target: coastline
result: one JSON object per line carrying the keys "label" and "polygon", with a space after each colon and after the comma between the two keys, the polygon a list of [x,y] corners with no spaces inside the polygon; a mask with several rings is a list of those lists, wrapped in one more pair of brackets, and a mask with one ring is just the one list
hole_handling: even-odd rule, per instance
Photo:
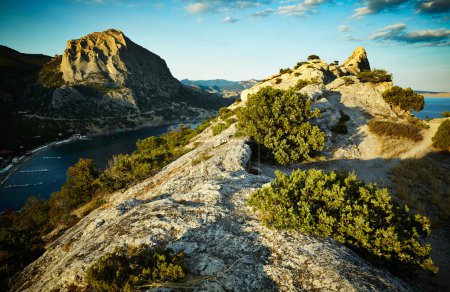
{"label": "coastline", "polygon": [[194,118],[194,119],[183,121],[164,121],[152,123],[143,124],[135,127],[129,128],[124,128],[111,130],[103,132],[94,133],[90,133],[85,136],[80,136],[74,135],[61,141],[53,141],[43,145],[41,145],[29,151],[32,154],[24,155],[22,159],[21,158],[17,164],[9,164],[13,166],[4,173],[0,175],[0,187],[9,179],[9,177],[24,165],[35,157],[41,152],[49,147],[58,147],[62,145],[91,138],[96,137],[112,135],[116,133],[120,133],[129,132],[141,129],[162,126],[168,126],[175,125],[180,123],[184,123],[188,124],[195,123],[202,120],[199,118]]}
{"label": "coastline", "polygon": [[424,93],[420,94],[422,95],[426,98],[450,98],[450,92],[445,92],[447,93]]}

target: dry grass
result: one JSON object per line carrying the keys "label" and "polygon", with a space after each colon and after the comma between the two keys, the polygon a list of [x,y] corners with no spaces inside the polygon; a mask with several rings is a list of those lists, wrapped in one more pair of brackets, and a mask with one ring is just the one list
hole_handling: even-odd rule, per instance
{"label": "dry grass", "polygon": [[393,167],[390,171],[391,178],[393,183],[394,194],[410,207],[420,213],[424,213],[432,219],[433,223],[437,224],[444,222],[450,218],[450,154],[432,154],[420,159],[409,159],[401,161],[399,165]]}

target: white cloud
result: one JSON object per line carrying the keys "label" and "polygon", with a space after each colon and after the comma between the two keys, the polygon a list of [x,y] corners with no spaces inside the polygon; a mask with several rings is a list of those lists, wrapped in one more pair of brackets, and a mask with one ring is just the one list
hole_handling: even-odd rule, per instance
{"label": "white cloud", "polygon": [[208,11],[209,7],[207,3],[195,2],[197,3],[193,3],[186,6],[186,11],[192,14],[197,14],[202,13]]}
{"label": "white cloud", "polygon": [[352,27],[345,25],[341,24],[343,25],[340,25],[336,28],[341,32],[353,31],[354,30]]}
{"label": "white cloud", "polygon": [[399,23],[390,25],[383,28],[372,34],[369,38],[376,41],[391,41],[410,44],[418,44],[424,46],[445,46],[449,45],[450,30],[443,28],[435,30],[431,29],[410,32],[406,32],[407,25],[403,23]]}
{"label": "white cloud", "polygon": [[224,18],[223,21],[225,23],[235,23],[239,20],[234,18],[233,18],[229,16],[228,16]]}
{"label": "white cloud", "polygon": [[302,2],[294,5],[281,6],[279,9],[278,13],[283,15],[294,16],[303,16],[308,13],[312,13],[315,12],[315,8],[316,8],[322,4],[330,2],[330,0],[306,0]]}

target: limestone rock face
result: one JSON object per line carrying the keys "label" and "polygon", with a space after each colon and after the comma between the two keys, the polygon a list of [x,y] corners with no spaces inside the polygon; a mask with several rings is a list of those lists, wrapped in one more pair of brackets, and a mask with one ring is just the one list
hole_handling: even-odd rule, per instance
{"label": "limestone rock face", "polygon": [[87,85],[91,84],[114,91],[113,89],[126,87],[134,89],[133,97],[136,101],[131,101],[128,94],[126,102],[135,105],[139,103],[139,99],[145,98],[144,92],[152,96],[167,98],[177,94],[182,86],[171,74],[164,60],[155,54],[134,43],[118,30],[111,29],[101,32],[95,32],[78,39],[68,41],[62,57],[61,66],[64,81],[69,85]]}
{"label": "limestone rock face", "polygon": [[[78,39],[68,41],[67,46],[62,56],[54,59],[55,69],[47,70],[49,75],[61,75],[60,79],[54,79],[62,84],[55,88],[52,96],[51,109],[59,118],[85,118],[122,117],[142,115],[146,118],[152,113],[159,112],[165,117],[195,117],[199,111],[217,110],[222,106],[229,104],[215,95],[184,85],[173,77],[165,61],[157,55],[134,43],[119,30],[110,29],[102,32],[95,32]],[[49,76],[49,80],[53,81],[53,76]],[[77,115],[73,114],[73,109],[77,111]]]}
{"label": "limestone rock face", "polygon": [[354,74],[358,73],[362,71],[371,70],[366,51],[364,47],[357,47],[349,58],[342,64],[341,68],[343,72],[346,72]]}

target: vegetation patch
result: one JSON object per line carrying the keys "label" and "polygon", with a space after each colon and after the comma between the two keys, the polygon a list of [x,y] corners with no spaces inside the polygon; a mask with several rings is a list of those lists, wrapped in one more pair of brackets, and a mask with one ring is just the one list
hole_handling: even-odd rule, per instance
{"label": "vegetation patch", "polygon": [[450,120],[448,119],[444,121],[443,121],[438,128],[438,129],[435,134],[432,138],[433,144],[433,146],[441,150],[450,152]]}
{"label": "vegetation patch", "polygon": [[317,55],[311,54],[313,55],[309,55],[307,59],[310,60],[320,60],[320,57]]}
{"label": "vegetation patch", "polygon": [[146,245],[142,245],[137,247],[116,247],[114,252],[106,254],[89,267],[86,273],[86,282],[91,290],[98,291],[133,291],[144,285],[148,285],[156,282],[177,281],[184,279],[188,271],[184,252],[176,253],[170,249],[152,248]]}
{"label": "vegetation patch", "polygon": [[450,112],[448,111],[444,111],[446,112],[442,112],[441,115],[442,117],[446,118],[450,117]]}
{"label": "vegetation patch", "polygon": [[405,138],[416,142],[420,141],[424,138],[421,133],[421,128],[410,124],[396,123],[397,122],[375,120],[371,120],[368,124],[369,130],[373,133],[380,136],[386,136],[400,138]]}
{"label": "vegetation patch", "polygon": [[404,89],[398,86],[394,86],[382,93],[383,98],[391,107],[395,112],[403,111],[402,115],[408,113],[412,110],[419,111],[423,109],[424,105],[424,96],[416,93],[410,88]]}
{"label": "vegetation patch", "polygon": [[322,150],[324,145],[324,133],[316,126],[312,126],[309,122],[310,119],[318,117],[320,113],[318,109],[311,111],[311,101],[306,95],[298,94],[295,89],[284,90],[276,89],[269,87],[264,87],[255,94],[249,95],[246,106],[239,111],[238,116],[238,127],[247,137],[251,137],[258,143],[263,145],[271,151],[277,162],[284,165],[294,163],[302,159],[309,158],[313,151]]}
{"label": "vegetation patch", "polygon": [[380,83],[385,82],[391,82],[392,80],[392,75],[386,71],[381,69],[375,69],[371,71],[363,71],[357,74],[357,76],[360,80],[362,82]]}
{"label": "vegetation patch", "polygon": [[295,90],[300,91],[300,90],[308,85],[312,84],[311,83],[309,80],[299,79],[294,87]]}
{"label": "vegetation patch", "polygon": [[337,173],[333,172],[327,173],[321,170],[312,169],[307,171],[294,170],[290,176],[280,172],[276,173],[277,178],[270,186],[264,187],[251,194],[248,204],[255,209],[260,211],[261,219],[267,226],[279,229],[298,230],[305,233],[323,237],[330,237],[355,249],[377,262],[383,262],[400,271],[413,271],[416,267],[431,272],[438,272],[430,257],[431,246],[421,243],[421,240],[430,234],[430,224],[428,218],[419,214],[411,215],[406,205],[402,207],[392,202],[387,189],[379,189],[373,184],[366,185],[353,174]]}
{"label": "vegetation patch", "polygon": [[282,78],[276,78],[275,80],[275,84],[280,84],[282,82]]}
{"label": "vegetation patch", "polygon": [[298,62],[294,67],[294,69],[298,69],[299,68],[303,65],[308,64],[308,62]]}
{"label": "vegetation patch", "polygon": [[286,69],[280,69],[279,72],[280,74],[284,74],[288,73],[288,74],[292,73],[292,69],[288,68],[284,68]]}
{"label": "vegetation patch", "polygon": [[354,80],[348,77],[343,77],[342,79],[344,80],[344,84],[347,86],[351,85],[355,83]]}

